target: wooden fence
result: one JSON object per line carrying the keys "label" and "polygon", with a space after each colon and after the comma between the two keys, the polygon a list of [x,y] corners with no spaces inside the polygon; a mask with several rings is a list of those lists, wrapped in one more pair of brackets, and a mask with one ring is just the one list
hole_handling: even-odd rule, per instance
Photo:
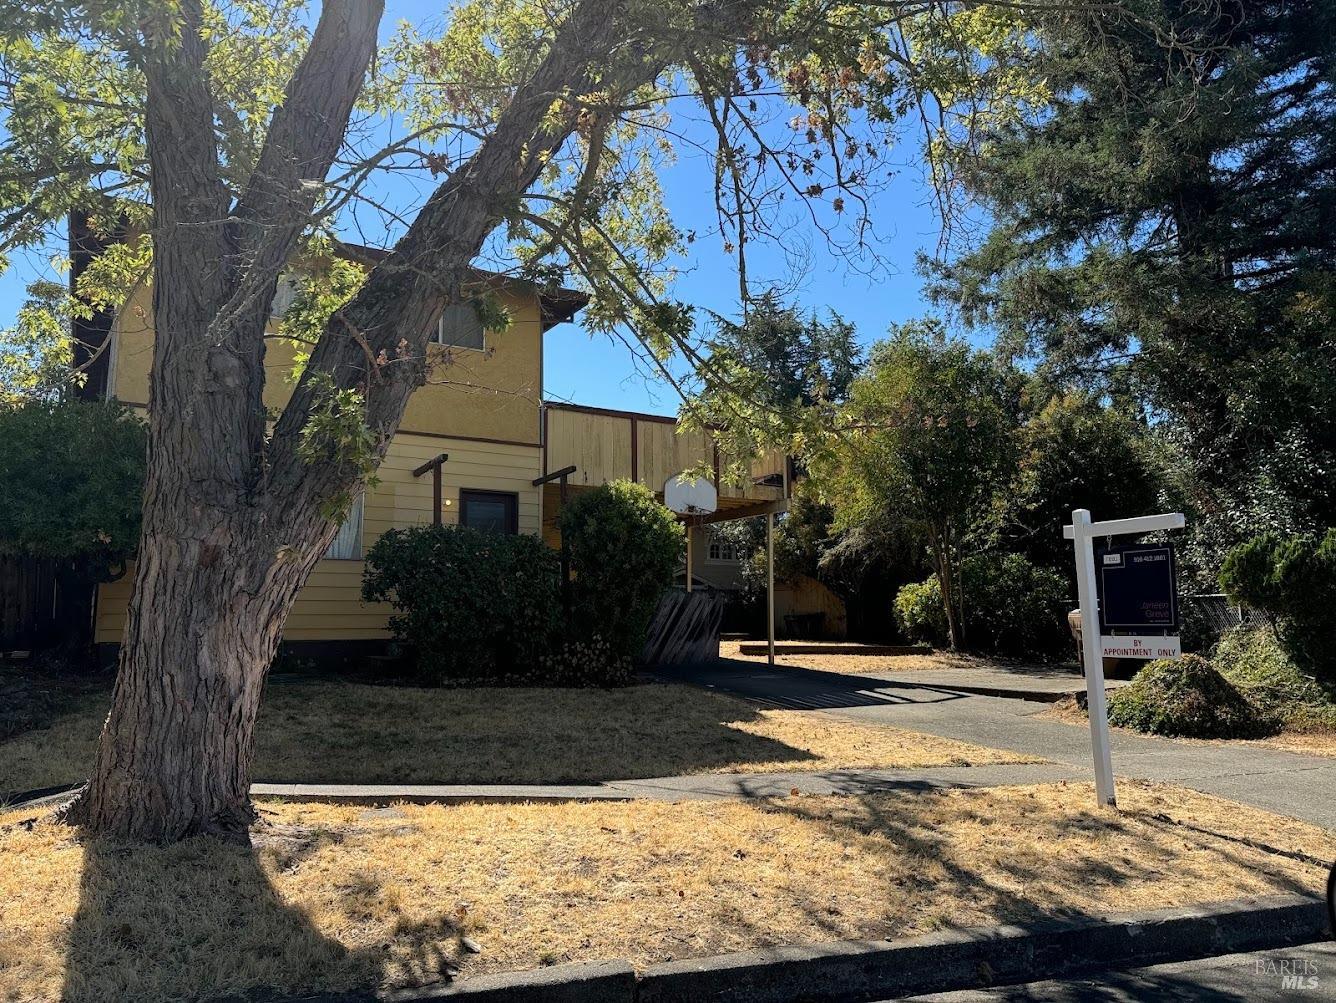
{"label": "wooden fence", "polygon": [[671,589],[661,599],[651,622],[641,660],[647,667],[687,664],[709,661],[718,657],[725,594],[717,590],[698,590],[688,593],[683,589]]}
{"label": "wooden fence", "polygon": [[58,628],[56,579],[53,562],[24,557],[0,555],[0,652],[36,647],[53,636]]}

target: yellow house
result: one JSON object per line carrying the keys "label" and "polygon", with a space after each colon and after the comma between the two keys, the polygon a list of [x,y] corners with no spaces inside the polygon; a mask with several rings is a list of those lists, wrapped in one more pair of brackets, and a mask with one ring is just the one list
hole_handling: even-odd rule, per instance
{"label": "yellow house", "polygon": [[[544,332],[574,316],[587,300],[574,290],[545,291],[523,282],[497,278],[495,287],[514,321],[506,332],[484,331],[471,306],[449,308],[440,320],[429,353],[443,363],[413,396],[378,474],[379,484],[365,491],[299,597],[285,626],[287,648],[340,657],[383,644],[390,607],[362,602],[360,591],[366,551],[386,529],[432,523],[465,524],[502,532],[540,533],[556,544],[555,520],[563,497],[616,478],[632,478],[660,489],[669,476],[704,462],[723,462],[706,435],[678,435],[673,418],[543,402]],[[113,316],[93,319],[75,340],[104,347],[91,367],[87,393],[117,399],[134,408],[146,409],[154,336],[150,290],[141,285]],[[788,478],[780,456],[756,466],[754,482],[740,487],[721,486],[718,519],[783,510]],[[93,634],[104,657],[113,652],[122,635],[134,574],[130,573],[98,588]],[[291,392],[292,345],[274,337],[266,341],[266,406],[278,410]],[[75,275],[88,260],[72,234]]]}

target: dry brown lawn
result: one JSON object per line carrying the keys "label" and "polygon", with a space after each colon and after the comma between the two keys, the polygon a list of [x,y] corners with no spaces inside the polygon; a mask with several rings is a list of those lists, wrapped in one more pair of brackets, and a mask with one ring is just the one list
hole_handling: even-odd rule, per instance
{"label": "dry brown lawn", "polygon": [[[270,801],[252,849],[197,838],[168,848],[81,843],[76,833],[44,817],[0,814],[0,1001],[188,1000],[271,987],[294,991],[431,983],[459,969],[466,975],[577,960],[625,957],[636,965],[762,946],[851,938],[896,939],[938,929],[1199,903],[1239,896],[1320,891],[1323,868],[1248,845],[1247,837],[1326,860],[1336,854],[1336,837],[1321,829],[1183,789],[1123,782],[1118,813],[1096,809],[1088,785],[1057,785],[837,798],[800,796],[765,802],[544,804],[372,809]],[[465,935],[482,948],[477,955],[462,949]]]}
{"label": "dry brown lawn", "polygon": [[1298,754],[1323,756],[1336,758],[1336,732],[1285,732],[1267,739],[1259,740],[1256,744]]}
{"label": "dry brown lawn", "polygon": [[[362,685],[332,680],[272,683],[266,692],[259,725],[256,777],[260,781],[323,783],[550,783],[587,782],[710,772],[751,772],[972,765],[1037,761],[1031,757],[893,728],[857,724],[808,712],[761,710],[741,700],[681,685],[644,685],[615,690],[533,689],[424,689]],[[104,693],[84,697],[48,726],[0,743],[0,794],[78,782],[86,776],[109,698]]]}
{"label": "dry brown lawn", "polygon": [[[994,659],[945,651],[936,651],[927,655],[862,655],[814,654],[776,655],[776,665],[847,674],[882,674],[928,670],[961,669],[988,669],[1004,664],[1013,671],[1021,671],[1029,664],[1022,661]],[[721,642],[720,653],[722,658],[754,663],[767,663],[767,657],[740,654],[740,642]]]}

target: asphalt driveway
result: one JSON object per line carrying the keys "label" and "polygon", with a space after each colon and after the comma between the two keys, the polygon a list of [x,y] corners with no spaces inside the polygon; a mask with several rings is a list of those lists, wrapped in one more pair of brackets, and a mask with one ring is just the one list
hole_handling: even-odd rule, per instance
{"label": "asphalt driveway", "polygon": [[[898,677],[853,675],[777,666],[723,658],[710,665],[679,669],[666,675],[675,680],[744,696],[767,706],[818,711],[871,723],[879,723],[1046,758],[1086,776],[1091,766],[1088,729],[1044,717],[1045,703],[967,693],[908,672]],[[1113,731],[1111,744],[1116,775],[1176,783],[1336,830],[1336,759],[1295,754],[1246,743],[1179,741]]]}

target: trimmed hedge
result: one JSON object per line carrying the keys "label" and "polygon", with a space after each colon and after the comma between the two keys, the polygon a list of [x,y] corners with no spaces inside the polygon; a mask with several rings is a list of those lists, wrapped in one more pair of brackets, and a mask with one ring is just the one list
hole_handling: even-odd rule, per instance
{"label": "trimmed hedge", "polygon": [[658,503],[648,486],[629,481],[614,481],[576,496],[560,513],[558,522],[563,542],[567,548],[573,577],[571,623],[573,638],[605,644],[613,659],[634,660],[644,647],[648,625],[660,598],[671,585],[684,547],[684,530],[670,511]]}
{"label": "trimmed hedge", "polygon": [[1205,659],[1195,655],[1186,655],[1177,660],[1165,659],[1148,662],[1128,685],[1115,691],[1109,699],[1109,720],[1112,724],[1158,735],[1193,738],[1234,738],[1253,737],[1268,731],[1266,723],[1258,717],[1249,701]]}
{"label": "trimmed hedge", "polygon": [[452,526],[424,526],[386,531],[368,552],[362,590],[365,601],[391,603],[397,610],[388,623],[420,681],[436,684],[452,681],[513,682],[531,680],[539,674],[540,659],[561,644],[559,557],[538,538],[529,534],[503,535]]}

